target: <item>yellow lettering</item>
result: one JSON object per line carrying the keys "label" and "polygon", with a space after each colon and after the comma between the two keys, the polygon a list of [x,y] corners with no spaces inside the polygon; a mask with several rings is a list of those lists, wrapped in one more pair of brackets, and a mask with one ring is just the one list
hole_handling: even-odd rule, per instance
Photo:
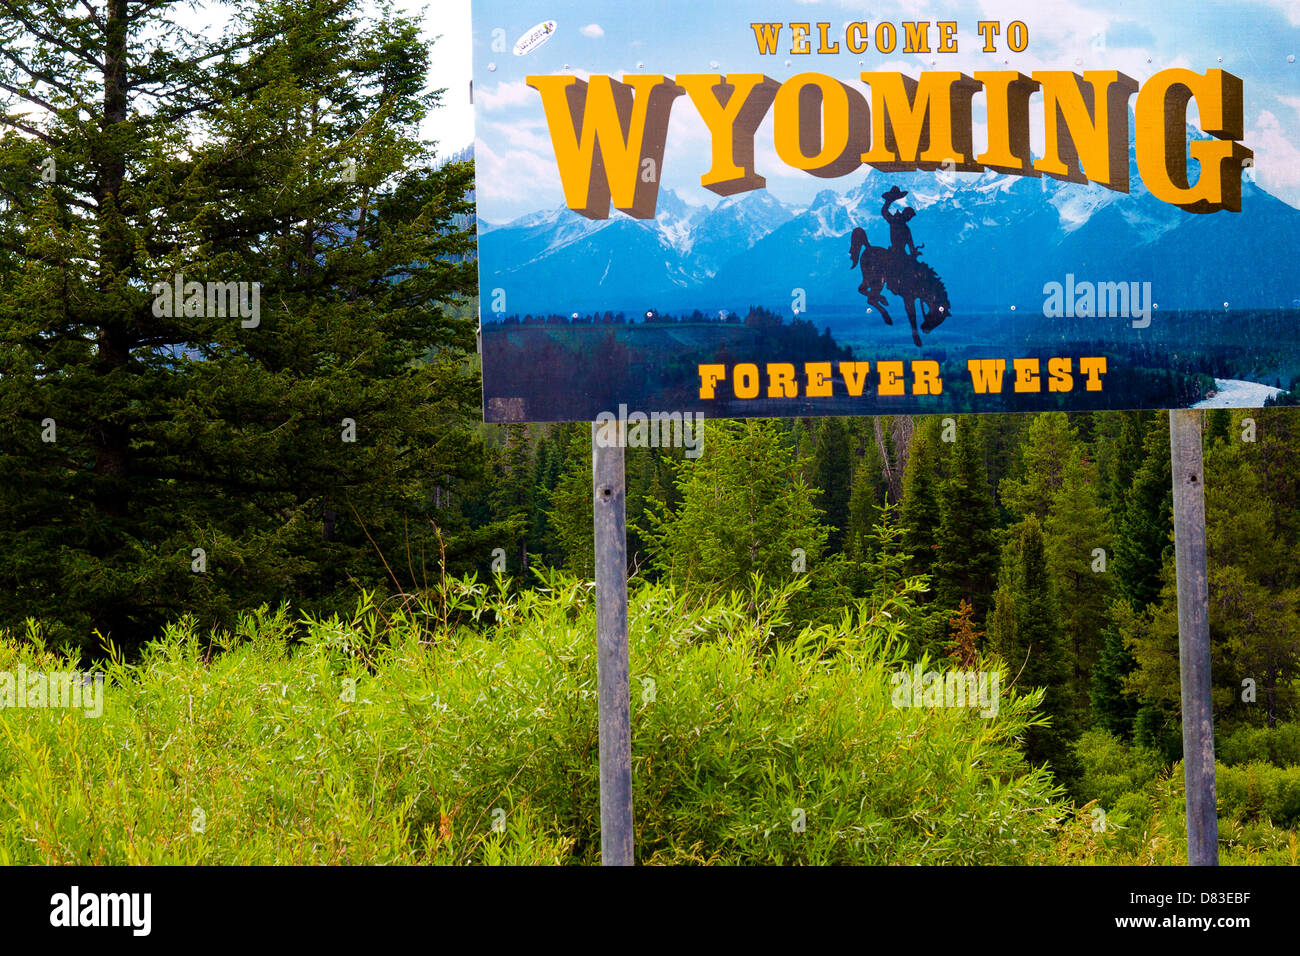
{"label": "yellow lettering", "polygon": [[776,23],[750,23],[754,33],[759,54],[772,55],[776,54],[782,24]]}
{"label": "yellow lettering", "polygon": [[884,21],[878,24],[875,33],[876,49],[882,53],[891,53],[895,49],[896,43],[896,31],[891,22]]}
{"label": "yellow lettering", "polygon": [[865,386],[869,370],[869,362],[843,361],[839,363],[840,373],[844,378],[847,390],[850,396],[861,396]]}
{"label": "yellow lettering", "polygon": [[808,41],[808,35],[810,31],[810,23],[791,23],[790,28],[792,32],[792,44],[790,53],[795,55],[810,54],[810,45]]}
{"label": "yellow lettering", "polygon": [[823,363],[805,363],[805,371],[807,382],[805,393],[808,397],[830,397],[832,393],[832,365],[828,362]]}
{"label": "yellow lettering", "polygon": [[1014,52],[1023,52],[1026,48],[1028,44],[1028,29],[1025,23],[1017,20],[1011,22],[1008,26],[1007,38],[1010,49]]}
{"label": "yellow lettering", "polygon": [[604,75],[593,75],[588,83],[567,75],[536,75],[526,77],[527,85],[537,90],[541,95],[566,202],[571,209],[590,219],[608,219],[611,197],[615,207],[634,218],[647,219],[654,217],[660,177],[651,177],[648,183],[640,173],[643,160],[652,159],[661,169],[671,104],[684,91],[660,75],[627,76],[621,84]]}
{"label": "yellow lettering", "polygon": [[768,398],[792,398],[798,396],[798,388],[795,377],[795,368],[792,364],[778,363],[770,363],[766,365],[769,380],[768,391]]}
{"label": "yellow lettering", "polygon": [[1018,175],[1036,175],[1030,150],[1029,125],[1029,107],[1031,94],[1038,88],[1038,83],[1016,71],[974,72],[974,79],[983,85],[985,92],[988,139],[988,150],[976,157],[976,162],[1000,172]]}
{"label": "yellow lettering", "polygon": [[878,370],[880,377],[879,394],[891,396],[904,395],[904,386],[903,375],[904,369],[903,362],[886,361],[878,363]]}
{"label": "yellow lettering", "polygon": [[837,41],[833,42],[829,40],[828,32],[832,24],[825,22],[820,22],[817,24],[820,38],[818,54],[834,54],[839,52],[840,48]]}
{"label": "yellow lettering", "polygon": [[1086,71],[1083,76],[1067,71],[1035,71],[1032,76],[1042,87],[1045,128],[1045,155],[1032,165],[1041,172],[1058,179],[1073,182],[1093,181],[1116,191],[1128,191],[1128,154],[1127,101],[1138,87],[1134,80],[1116,71]]}
{"label": "yellow lettering", "polygon": [[1049,359],[1048,364],[1049,379],[1048,386],[1049,392],[1069,392],[1073,389],[1072,359],[1068,358],[1057,357]]}
{"label": "yellow lettering", "polygon": [[849,23],[846,33],[846,42],[849,52],[856,54],[865,53],[869,48],[869,41],[867,35],[869,27],[868,23],[864,21]]}
{"label": "yellow lettering", "polygon": [[1107,359],[1103,357],[1089,357],[1080,359],[1080,372],[1087,376],[1086,391],[1102,391],[1102,386],[1100,376],[1107,373]]}
{"label": "yellow lettering", "polygon": [[977,30],[984,39],[983,53],[992,53],[996,52],[996,48],[993,38],[997,36],[1000,32],[1000,24],[996,21],[979,21],[977,24]]}
{"label": "yellow lettering", "polygon": [[[1253,151],[1236,142],[1243,136],[1243,88],[1241,79],[1220,69],[1208,70],[1203,76],[1182,68],[1159,71],[1144,84],[1135,103],[1136,162],[1143,182],[1155,197],[1192,213],[1208,213],[1223,209],[1240,211],[1242,169],[1246,158],[1253,156]],[[1202,130],[1217,138],[1210,141],[1194,141],[1186,146],[1186,108],[1193,96],[1197,102]],[[1189,184],[1187,153],[1200,164],[1200,176],[1194,187]]]}
{"label": "yellow lettering", "polygon": [[764,187],[767,181],[754,171],[754,137],[757,127],[772,104],[778,88],[776,81],[761,74],[728,74],[725,78],[709,74],[678,74],[676,81],[687,93],[710,132],[712,145],[712,167],[701,178],[701,185],[720,195],[724,196]]}
{"label": "yellow lettering", "polygon": [[973,391],[978,394],[1000,393],[1002,389],[1002,381],[1006,363],[1005,360],[993,359],[974,359],[967,362],[968,369],[972,377]]}
{"label": "yellow lettering", "polygon": [[774,102],[774,143],[777,154],[787,165],[826,178],[844,175],[860,165],[866,130],[867,104],[861,94],[833,78],[818,73],[801,73],[781,85]]}
{"label": "yellow lettering", "polygon": [[939,362],[931,360],[915,360],[911,363],[914,382],[912,390],[914,395],[937,395],[942,393],[942,383]]}
{"label": "yellow lettering", "polygon": [[715,387],[718,382],[726,377],[726,366],[721,364],[704,364],[698,366],[700,380],[699,399],[715,399]]}
{"label": "yellow lettering", "polygon": [[904,21],[905,38],[904,53],[931,52],[928,38],[930,25],[929,21]]}
{"label": "yellow lettering", "polygon": [[977,86],[971,78],[955,71],[925,71],[917,81],[900,73],[864,72],[860,77],[870,85],[872,94],[871,149],[861,156],[862,161],[882,170],[897,171],[936,167],[945,161],[954,162],[965,168],[979,168],[972,165],[971,100]]}
{"label": "yellow lettering", "polygon": [[1035,392],[1041,391],[1040,370],[1040,361],[1035,358],[1012,359],[1016,375],[1014,386],[1014,391],[1018,393]]}
{"label": "yellow lettering", "polygon": [[957,29],[957,21],[938,21],[939,41],[937,52],[942,53],[958,53],[958,45],[955,34]]}

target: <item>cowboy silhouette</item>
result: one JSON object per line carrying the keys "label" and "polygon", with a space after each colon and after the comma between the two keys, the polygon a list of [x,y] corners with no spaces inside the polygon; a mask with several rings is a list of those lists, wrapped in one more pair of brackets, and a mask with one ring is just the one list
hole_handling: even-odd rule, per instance
{"label": "cowboy silhouette", "polygon": [[[891,205],[908,194],[894,184],[883,196],[882,216],[890,226],[890,247],[871,246],[865,227],[859,226],[852,230],[850,241],[851,267],[861,269],[862,281],[857,290],[866,297],[872,309],[877,309],[886,324],[894,324],[883,292],[886,288],[900,298],[910,324],[914,345],[922,346],[921,333],[929,333],[951,316],[951,307],[944,282],[931,266],[918,260],[922,246],[915,245],[908,222],[915,216],[914,208],[904,208],[897,212],[891,211]],[[921,319],[918,328],[918,311]]]}
{"label": "cowboy silhouette", "polygon": [[914,208],[906,207],[900,212],[891,212],[890,207],[893,202],[906,196],[907,192],[894,185],[882,197],[885,201],[881,211],[890,228],[890,250],[902,255],[909,254],[915,260],[923,246],[915,245],[908,222],[916,215]]}

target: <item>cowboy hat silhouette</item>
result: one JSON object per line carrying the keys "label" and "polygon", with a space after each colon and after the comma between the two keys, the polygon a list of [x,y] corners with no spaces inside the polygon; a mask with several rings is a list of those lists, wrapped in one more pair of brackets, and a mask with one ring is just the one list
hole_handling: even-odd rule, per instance
{"label": "cowboy hat silhouette", "polygon": [[895,184],[886,192],[882,194],[882,198],[889,202],[895,201],[908,195],[907,191],[902,190]]}

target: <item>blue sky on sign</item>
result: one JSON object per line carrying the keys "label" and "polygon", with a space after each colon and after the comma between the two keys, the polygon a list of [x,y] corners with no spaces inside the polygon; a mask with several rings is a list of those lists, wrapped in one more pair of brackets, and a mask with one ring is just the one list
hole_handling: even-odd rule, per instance
{"label": "blue sky on sign", "polygon": [[[475,121],[481,218],[497,223],[563,202],[539,95],[524,84],[525,75],[569,71],[580,77],[593,73],[763,71],[779,81],[804,70],[851,78],[861,69],[899,70],[914,76],[923,69],[1063,69],[1118,69],[1141,82],[1162,68],[1183,67],[1201,72],[1219,66],[1244,79],[1246,145],[1254,150],[1258,184],[1300,208],[1300,0],[1135,3],[1131,0],[1040,0],[1032,5],[983,0],[931,3],[919,14],[915,3],[892,0],[786,0],[758,3],[753,0],[649,0],[613,3],[608,0],[472,0],[472,39],[462,14],[469,0],[442,0],[428,8],[430,32],[444,34],[434,53],[439,84],[449,88],[447,115],[435,119],[436,136],[447,148],[467,136],[466,123]],[[852,54],[843,49],[844,24],[856,20],[901,22],[920,18],[958,21],[958,54]],[[715,203],[719,197],[699,187],[699,176],[709,167],[709,135],[688,100],[680,98],[673,108],[661,184],[693,203]],[[821,189],[848,190],[859,177],[824,180],[787,167],[774,155],[770,114],[756,136],[756,167],[774,195],[787,202],[806,203]],[[759,56],[749,24],[751,20],[829,22],[842,47],[838,55],[791,56],[787,28],[778,56]],[[998,37],[998,54],[983,53],[977,21],[1023,19],[1029,27],[1029,48],[1017,55]],[[513,56],[509,47],[532,26],[550,18],[559,24],[551,40],[525,56]],[[468,79],[472,49],[477,116],[468,118],[455,78],[459,70]],[[977,151],[984,147],[983,116],[977,96],[974,137]],[[1031,140],[1041,151],[1041,121],[1032,121]]]}

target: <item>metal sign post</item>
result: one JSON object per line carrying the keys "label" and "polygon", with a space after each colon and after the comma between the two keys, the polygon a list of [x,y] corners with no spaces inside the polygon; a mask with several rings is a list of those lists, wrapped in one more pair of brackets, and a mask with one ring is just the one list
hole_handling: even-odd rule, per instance
{"label": "metal sign post", "polygon": [[1218,864],[1214,750],[1212,715],[1203,462],[1200,412],[1191,408],[1170,411],[1174,527],[1179,629],[1179,645],[1188,860],[1192,866],[1214,866]]}
{"label": "metal sign post", "polygon": [[597,611],[597,663],[601,839],[602,865],[633,866],[633,847],[626,541],[626,494],[623,437],[618,421],[605,421],[592,424],[594,546]]}

